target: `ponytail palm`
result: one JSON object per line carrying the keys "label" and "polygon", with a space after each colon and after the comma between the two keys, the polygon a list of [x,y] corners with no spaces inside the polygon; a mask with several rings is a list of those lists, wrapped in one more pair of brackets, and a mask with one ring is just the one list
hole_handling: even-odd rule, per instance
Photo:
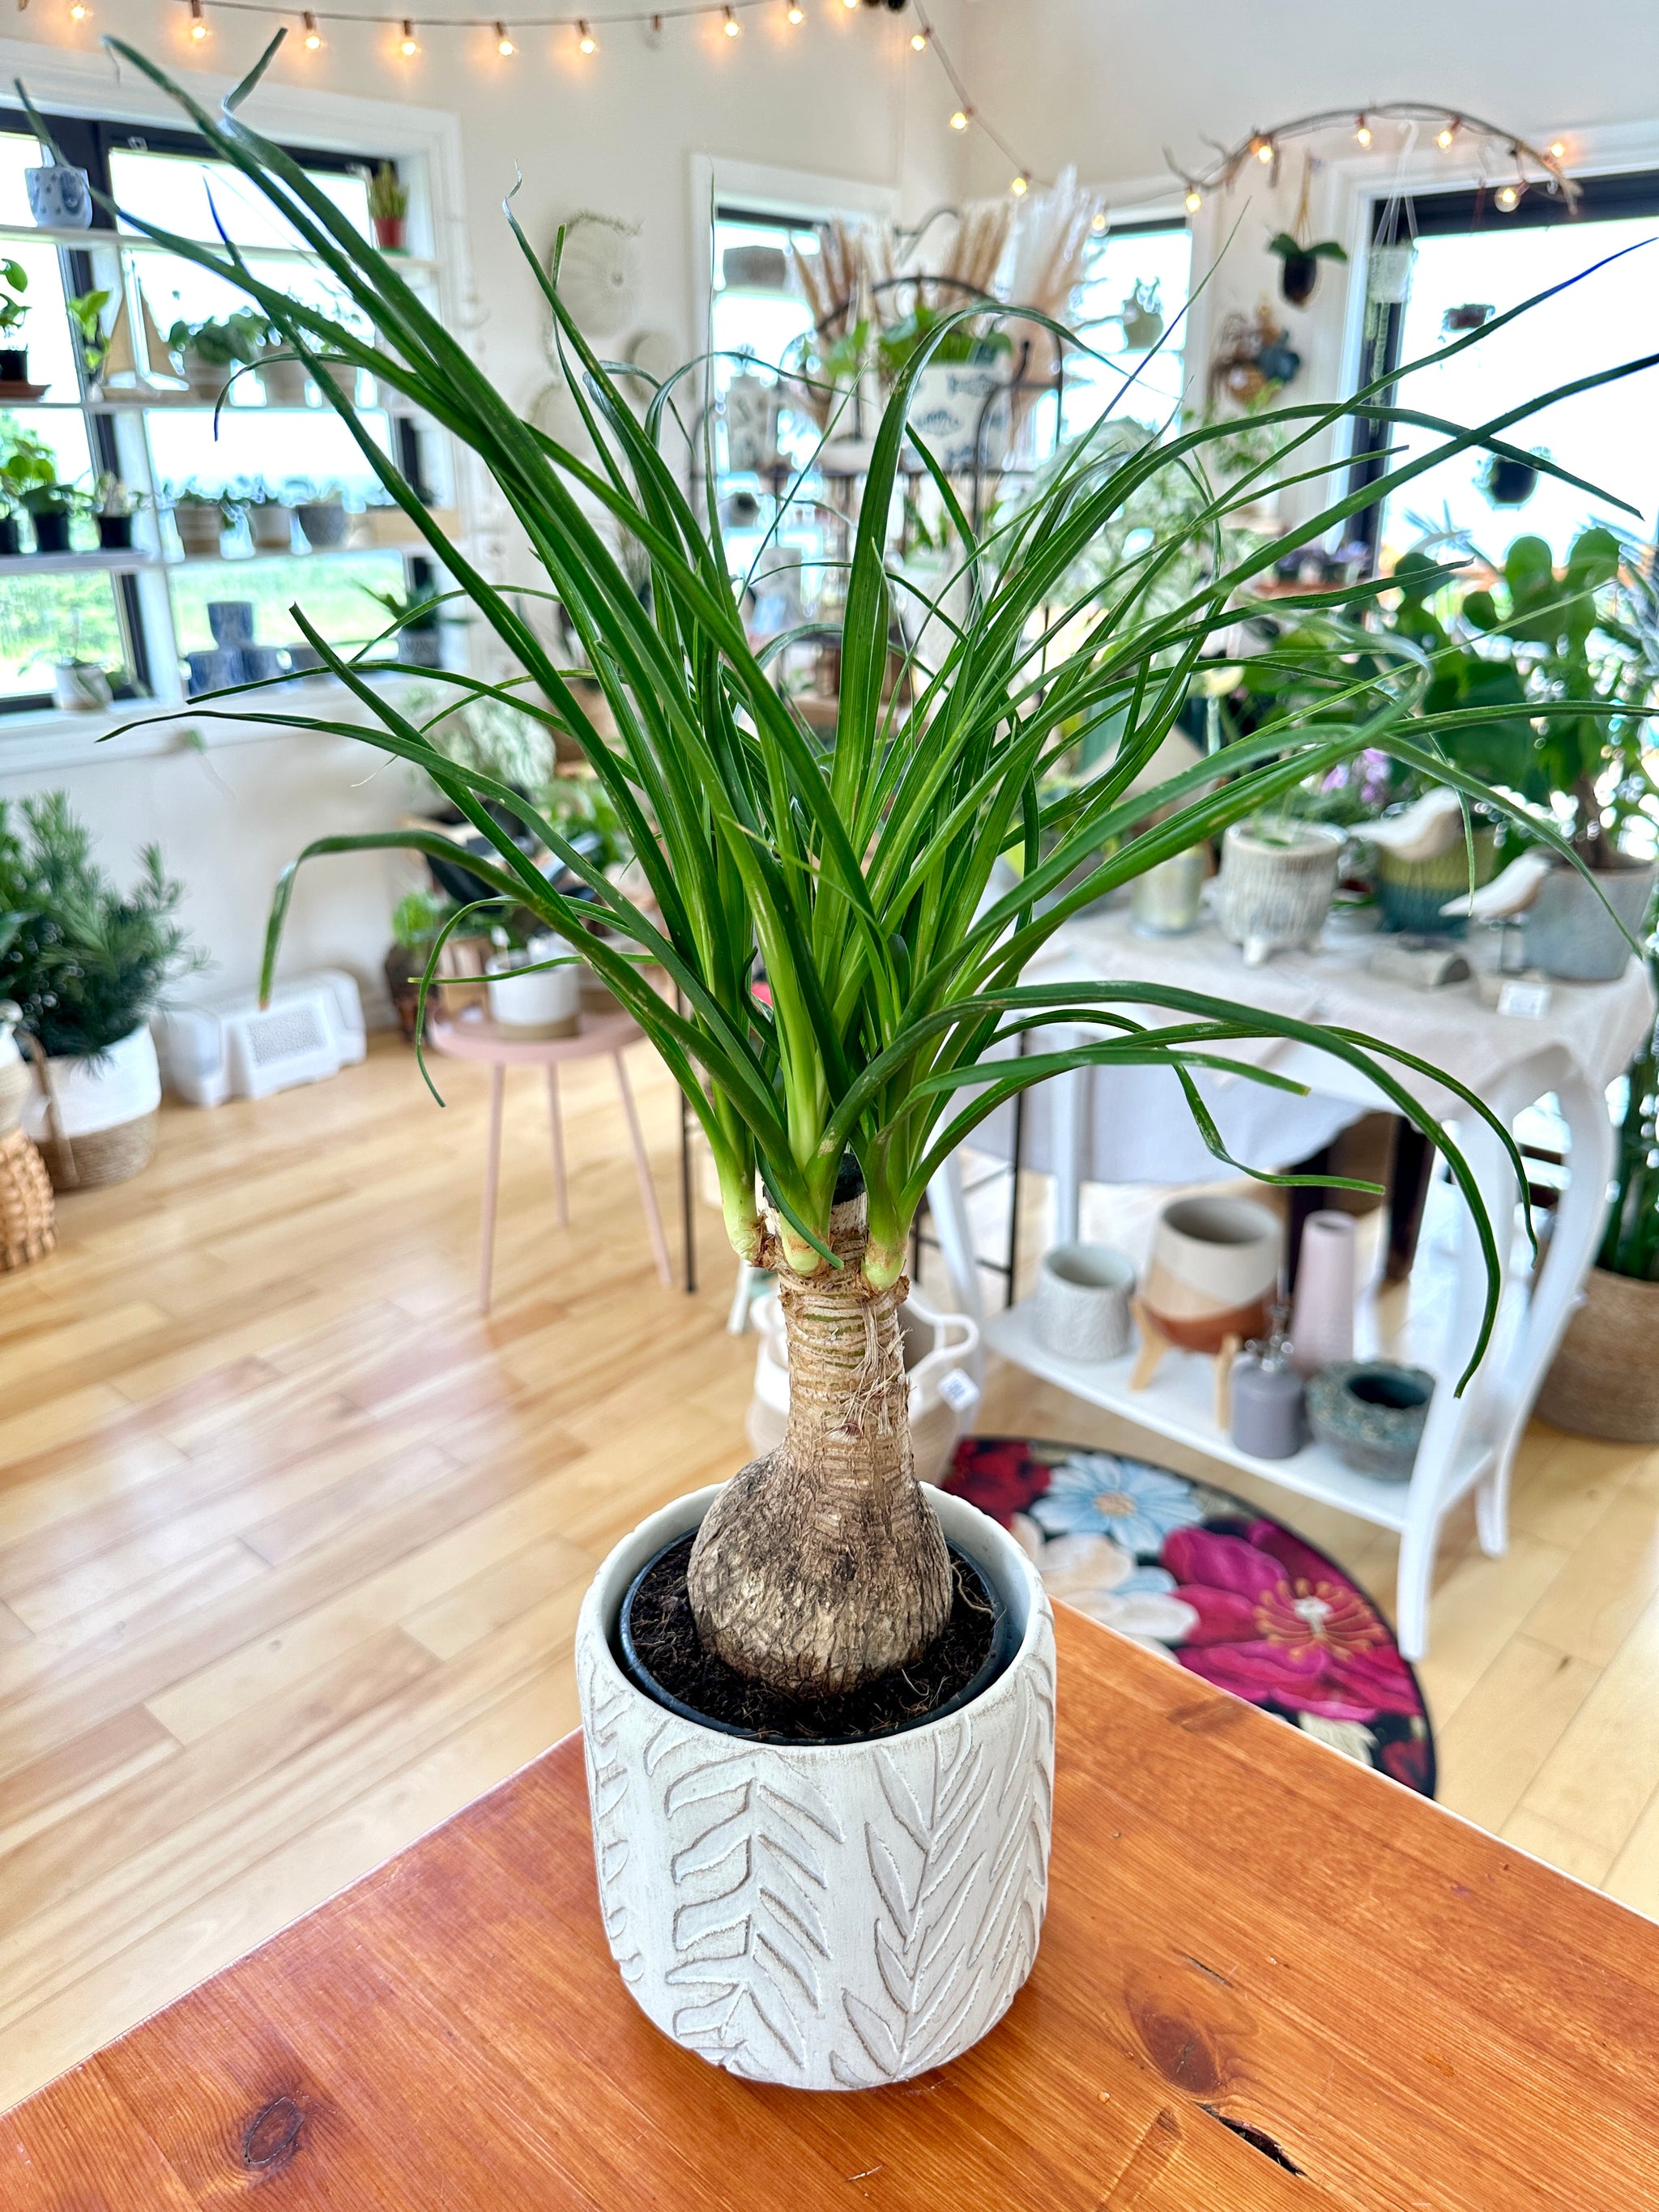
{"label": "ponytail palm", "polygon": [[[257,72],[216,116],[129,46],[111,48],[173,95],[218,155],[261,190],[331,274],[356,311],[348,326],[272,288],[228,241],[209,246],[138,221],[136,228],[241,285],[301,358],[343,355],[477,453],[582,646],[583,669],[562,668],[520,610],[521,594],[489,580],[449,539],[330,380],[318,380],[382,483],[524,675],[506,683],[447,674],[456,697],[504,702],[573,735],[632,842],[650,898],[630,899],[520,793],[434,748],[422,726],[295,616],[359,710],[331,716],[227,709],[228,715],[356,736],[420,767],[494,848],[474,872],[579,949],[651,1039],[696,1113],[718,1171],[730,1242],[744,1260],[778,1267],[791,1334],[792,1426],[781,1450],[744,1469],[704,1523],[692,1566],[692,1598],[705,1642],[732,1663],[787,1689],[842,1688],[913,1658],[940,1627],[951,1595],[942,1540],[911,1475],[897,1313],[908,1232],[931,1175],[983,1117],[1022,1086],[1075,1065],[1170,1066],[1218,1150],[1194,1077],[1250,1036],[1300,1038],[1362,1069],[1401,1113],[1434,1133],[1471,1205],[1490,1276],[1483,1352],[1501,1285],[1496,1241],[1469,1170],[1403,1080],[1420,1065],[1384,1042],[1254,1012],[1230,998],[1124,983],[1038,988],[1019,980],[1034,954],[1079,908],[1368,748],[1382,748],[1474,797],[1493,798],[1441,750],[1480,714],[1419,711],[1433,672],[1411,647],[1354,676],[1334,646],[1328,700],[1145,792],[1137,781],[1176,722],[1195,668],[1242,586],[1431,464],[1473,446],[1510,454],[1504,434],[1526,409],[1469,430],[1438,422],[1435,452],[1325,506],[1284,540],[1224,560],[1226,518],[1273,484],[1319,482],[1310,452],[1348,416],[1425,422],[1368,392],[1349,403],[1277,410],[1278,461],[1212,485],[1206,466],[1228,428],[1209,424],[1109,459],[1087,440],[1022,510],[980,537],[915,434],[962,548],[957,590],[927,605],[923,642],[890,682],[896,591],[884,551],[912,391],[954,316],[945,316],[902,369],[876,439],[848,574],[838,721],[827,743],[805,726],[745,633],[716,521],[699,520],[659,445],[675,421],[669,387],[637,418],[518,235],[565,345],[599,457],[586,462],[518,417],[471,357],[289,156],[238,118]],[[1127,501],[1164,471],[1179,471],[1213,573],[1170,599],[1186,544],[1154,541],[1072,602],[1066,579]],[[1121,732],[1111,757],[1078,783],[1054,778],[1082,732],[1108,719]],[[497,822],[503,814],[538,838],[585,889],[580,899],[552,888]],[[445,840],[401,831],[320,841],[299,858],[386,844],[448,854]],[[1085,1024],[1085,1040],[1011,1059],[1004,1048],[1028,1032]],[[268,982],[294,875],[278,888],[267,952]],[[614,730],[588,714],[576,676],[599,684]],[[1351,605],[1382,584],[1313,600]],[[648,606],[629,577],[648,561]],[[1470,1115],[1491,1115],[1440,1073]]]}

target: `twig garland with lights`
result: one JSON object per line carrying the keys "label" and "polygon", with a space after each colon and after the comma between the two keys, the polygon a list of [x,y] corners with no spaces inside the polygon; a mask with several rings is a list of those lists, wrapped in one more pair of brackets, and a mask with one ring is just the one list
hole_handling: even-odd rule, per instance
{"label": "twig garland with lights", "polygon": [[1493,195],[1500,211],[1513,213],[1528,191],[1536,187],[1564,198],[1570,212],[1575,210],[1582,193],[1563,167],[1566,148],[1559,140],[1542,149],[1486,119],[1436,103],[1403,100],[1359,109],[1332,109],[1299,117],[1266,130],[1255,130],[1232,148],[1218,148],[1218,160],[1208,170],[1188,172],[1164,149],[1166,163],[1185,186],[1185,206],[1189,214],[1198,213],[1207,193],[1227,190],[1252,161],[1269,168],[1276,183],[1282,149],[1289,141],[1350,126],[1355,144],[1368,151],[1373,145],[1377,121],[1435,125],[1435,144],[1446,152],[1463,140],[1500,148],[1516,172]]}

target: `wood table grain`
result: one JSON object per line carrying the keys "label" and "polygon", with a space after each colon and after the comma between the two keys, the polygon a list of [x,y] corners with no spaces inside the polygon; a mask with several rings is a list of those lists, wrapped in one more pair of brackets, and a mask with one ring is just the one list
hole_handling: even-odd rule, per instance
{"label": "wood table grain", "polygon": [[1620,2212],[1659,2200],[1659,1928],[1062,1607],[1057,1793],[1050,1909],[1036,1972],[1000,2027],[957,2063],[891,2090],[817,2097],[743,2083],[670,2045],[635,2010],[611,1965],[598,1920],[580,1741],[574,1736],[374,1875],[0,2120],[0,2202],[9,2212],[174,2212],[257,2198],[262,2212],[520,2212],[523,2207],[805,2212],[858,2204],[919,2212],[1267,2212],[1320,2207]]}

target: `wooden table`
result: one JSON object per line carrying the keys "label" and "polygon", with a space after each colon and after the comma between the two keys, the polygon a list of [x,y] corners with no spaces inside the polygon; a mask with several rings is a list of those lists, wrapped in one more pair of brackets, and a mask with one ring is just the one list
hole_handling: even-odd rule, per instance
{"label": "wooden table", "polygon": [[865,2203],[908,2212],[1305,2212],[1311,2207],[1631,2212],[1659,2198],[1659,1929],[1062,1607],[1059,1767],[1050,1912],[1035,1974],[998,2030],[956,2065],[893,2090],[820,2097],[746,2085],[671,2045],[633,2008],[606,1954],[597,1913],[580,1743],[574,1736],[387,1866],[0,2121],[0,2201],[9,2212],[165,2212],[240,2203],[360,2212],[527,2212],[527,2208],[803,2212]]}

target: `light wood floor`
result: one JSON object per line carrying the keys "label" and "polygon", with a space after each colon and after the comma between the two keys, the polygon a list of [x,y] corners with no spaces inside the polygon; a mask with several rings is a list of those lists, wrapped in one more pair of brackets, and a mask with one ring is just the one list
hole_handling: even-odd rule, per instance
{"label": "light wood floor", "polygon": [[[573,1227],[554,1226],[542,1090],[528,1072],[510,1084],[496,1310],[485,1322],[473,1309],[484,1072],[446,1065],[447,1110],[431,1105],[406,1051],[385,1041],[362,1067],[321,1086],[214,1112],[167,1111],[157,1164],[133,1183],[64,1200],[58,1254],[0,1285],[0,2109],[319,1902],[538,1753],[577,1718],[569,1655],[577,1603],[599,1556],[647,1510],[738,1464],[753,1348],[723,1334],[731,1277],[712,1212],[700,1217],[707,1287],[693,1300],[656,1282],[613,1091],[601,1068],[567,1084]],[[1535,1428],[1524,1447],[1509,1557],[1486,1561],[1461,1522],[1444,1548],[1425,1685],[1441,1745],[1444,1802],[1643,1910],[1659,1914],[1659,1454],[1591,1445]],[[1006,1370],[991,1376],[980,1425],[1103,1443],[1133,1441],[1126,1427]],[[1386,1601],[1393,1544],[1376,1531],[1264,1489],[1261,1501],[1328,1547]],[[665,1211],[675,1190],[677,1121],[665,1078],[639,1052],[633,1063]]]}

